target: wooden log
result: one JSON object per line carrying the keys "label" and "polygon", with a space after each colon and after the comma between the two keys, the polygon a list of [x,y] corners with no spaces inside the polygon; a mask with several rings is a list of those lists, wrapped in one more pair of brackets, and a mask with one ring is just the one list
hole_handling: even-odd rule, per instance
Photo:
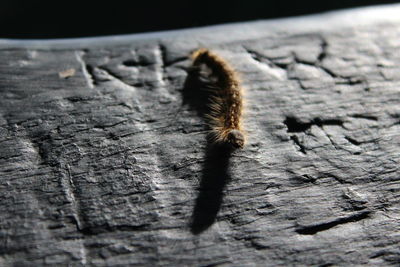
{"label": "wooden log", "polygon": [[[0,266],[50,265],[145,266],[268,266],[395,265],[399,263],[400,131],[400,4],[294,18],[227,25],[169,32],[69,40],[30,41],[0,40]],[[244,122],[248,142],[244,150],[226,151],[208,144],[202,90],[191,83],[189,53],[199,47],[209,48],[229,62],[240,75],[246,91],[246,110]]]}

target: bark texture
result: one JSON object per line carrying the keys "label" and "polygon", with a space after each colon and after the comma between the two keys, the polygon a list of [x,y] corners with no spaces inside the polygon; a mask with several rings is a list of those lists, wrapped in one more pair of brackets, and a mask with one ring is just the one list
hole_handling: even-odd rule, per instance
{"label": "bark texture", "polygon": [[[89,39],[50,41],[22,41],[0,40],[0,266],[44,265],[219,266],[268,266],[395,265],[400,262],[399,241],[400,163],[400,5],[395,5],[291,19],[255,22],[172,32]],[[200,47],[209,48],[223,57],[239,72],[245,88],[246,108],[244,124],[247,135],[247,145],[243,150],[231,151],[207,144],[207,129],[204,119],[204,97],[190,75],[189,52]]]}

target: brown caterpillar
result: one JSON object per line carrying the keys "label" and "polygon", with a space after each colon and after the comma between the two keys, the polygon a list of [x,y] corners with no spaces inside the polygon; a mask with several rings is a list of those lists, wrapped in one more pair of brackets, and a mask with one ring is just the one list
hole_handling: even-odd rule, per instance
{"label": "brown caterpillar", "polygon": [[241,123],[243,108],[243,91],[236,73],[230,65],[221,57],[207,49],[202,48],[197,50],[192,53],[193,67],[199,69],[199,75],[204,77],[208,82],[208,87],[210,90],[210,95],[209,114],[206,114],[211,130],[212,140],[216,143],[229,144],[235,148],[243,148],[245,142],[245,138]]}

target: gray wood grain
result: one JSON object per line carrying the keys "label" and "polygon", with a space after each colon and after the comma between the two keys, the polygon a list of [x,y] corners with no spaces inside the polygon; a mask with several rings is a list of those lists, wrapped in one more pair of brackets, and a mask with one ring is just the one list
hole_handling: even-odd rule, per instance
{"label": "gray wood grain", "polygon": [[[161,33],[73,40],[43,41],[0,40],[0,266],[74,265],[121,266],[268,266],[395,265],[400,262],[399,236],[400,169],[400,38],[400,5],[394,5],[282,20],[264,21]],[[189,52],[199,47],[207,47],[223,56],[240,73],[246,92],[245,126],[248,142],[245,149],[232,152],[207,144],[207,127],[202,115],[204,107],[201,93],[191,80]]]}

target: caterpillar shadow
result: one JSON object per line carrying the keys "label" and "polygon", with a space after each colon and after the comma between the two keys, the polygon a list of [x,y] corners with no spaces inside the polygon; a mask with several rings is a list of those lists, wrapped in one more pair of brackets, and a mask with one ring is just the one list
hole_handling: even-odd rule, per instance
{"label": "caterpillar shadow", "polygon": [[204,166],[198,196],[196,200],[192,216],[192,220],[190,225],[191,233],[198,234],[209,228],[215,221],[223,200],[223,191],[226,185],[231,179],[228,169],[229,169],[229,161],[232,151],[231,147],[215,145],[209,143],[207,146]]}
{"label": "caterpillar shadow", "polygon": [[[211,226],[215,221],[223,201],[223,192],[226,185],[231,179],[229,172],[229,164],[232,151],[232,147],[228,145],[221,145],[213,144],[207,137],[207,143],[204,162],[198,196],[197,196],[190,223],[190,229],[193,234],[200,234]],[[211,90],[209,90],[207,83],[201,79],[200,75],[196,69],[190,69],[184,85],[183,94],[184,103],[189,104],[189,106],[197,111],[199,116],[205,120],[205,115],[210,112],[209,105]]]}

